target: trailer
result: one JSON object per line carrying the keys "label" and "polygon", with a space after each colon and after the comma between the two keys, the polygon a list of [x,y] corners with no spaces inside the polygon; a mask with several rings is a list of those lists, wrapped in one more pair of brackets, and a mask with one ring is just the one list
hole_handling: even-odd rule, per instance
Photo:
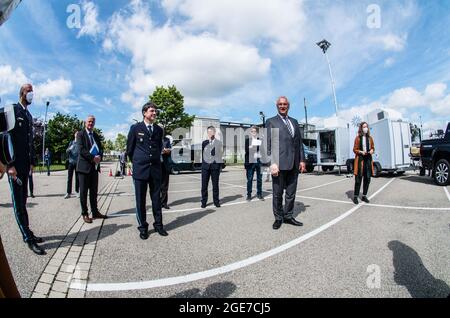
{"label": "trailer", "polygon": [[[411,159],[409,155],[412,145],[410,127],[409,123],[401,120],[396,120],[390,119],[389,114],[382,110],[376,110],[365,116],[365,121],[369,123],[370,133],[374,140],[375,144],[375,152],[373,156],[374,166],[374,174],[377,178],[383,172],[402,174],[411,167]],[[317,166],[321,167],[323,171],[332,171],[337,166],[341,172],[341,167],[346,166],[348,172],[352,172],[354,164],[354,155],[353,150],[354,140],[358,132],[358,128],[336,117],[324,122],[326,128],[316,130],[317,136]]]}

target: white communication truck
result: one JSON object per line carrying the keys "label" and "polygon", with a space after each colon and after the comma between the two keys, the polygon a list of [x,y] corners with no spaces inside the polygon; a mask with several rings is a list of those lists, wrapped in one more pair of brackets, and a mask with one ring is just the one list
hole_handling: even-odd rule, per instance
{"label": "white communication truck", "polygon": [[[411,165],[411,160],[409,155],[411,147],[411,135],[409,123],[401,120],[391,120],[387,111],[377,110],[365,116],[365,120],[369,124],[371,136],[373,137],[375,144],[375,152],[373,156],[374,166],[374,174],[378,177],[382,171],[401,174],[405,172]],[[358,128],[335,117],[324,122],[325,128],[316,130],[317,134],[317,166],[321,167],[323,171],[331,171],[336,167],[340,168],[345,165],[348,171],[353,171],[354,154],[353,149],[354,140],[357,134]]]}

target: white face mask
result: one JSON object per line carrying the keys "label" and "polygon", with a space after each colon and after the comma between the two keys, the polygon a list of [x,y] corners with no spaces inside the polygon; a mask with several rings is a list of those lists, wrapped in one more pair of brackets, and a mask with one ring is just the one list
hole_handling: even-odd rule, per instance
{"label": "white face mask", "polygon": [[34,94],[33,92],[28,92],[26,95],[26,99],[29,104],[31,104],[33,100]]}
{"label": "white face mask", "polygon": [[363,131],[366,135],[368,133],[369,129],[367,128],[363,128]]}

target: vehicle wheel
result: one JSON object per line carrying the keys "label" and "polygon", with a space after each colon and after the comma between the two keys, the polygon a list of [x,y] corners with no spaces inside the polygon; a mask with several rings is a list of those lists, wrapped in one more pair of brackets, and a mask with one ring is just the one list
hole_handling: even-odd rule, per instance
{"label": "vehicle wheel", "polygon": [[419,175],[421,176],[425,176],[426,173],[425,168],[421,167],[420,170]]}
{"label": "vehicle wheel", "polygon": [[375,162],[374,165],[374,177],[378,178],[379,177],[380,177],[382,170],[381,164],[379,162]]}
{"label": "vehicle wheel", "polygon": [[175,168],[171,168],[171,173],[172,175],[176,175],[180,174],[180,171],[179,170]]}
{"label": "vehicle wheel", "polygon": [[328,170],[328,166],[321,166],[321,168],[323,172],[327,172]]}
{"label": "vehicle wheel", "polygon": [[434,171],[434,177],[436,184],[440,185],[441,186],[445,186],[449,184],[450,165],[448,161],[444,159],[441,159],[436,163]]}
{"label": "vehicle wheel", "polygon": [[306,171],[309,173],[313,172],[315,167],[313,166],[306,166]]}
{"label": "vehicle wheel", "polygon": [[405,173],[405,171],[397,171],[397,175],[400,176],[404,175]]}
{"label": "vehicle wheel", "polygon": [[349,174],[353,173],[354,167],[354,161],[353,159],[349,159],[346,161],[347,173]]}

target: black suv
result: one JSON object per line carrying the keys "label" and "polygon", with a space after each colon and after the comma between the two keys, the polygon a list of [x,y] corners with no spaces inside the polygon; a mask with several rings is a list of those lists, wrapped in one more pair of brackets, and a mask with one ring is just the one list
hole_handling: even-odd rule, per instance
{"label": "black suv", "polygon": [[425,169],[429,170],[436,183],[441,186],[447,186],[450,182],[449,174],[450,172],[450,123],[448,123],[447,129],[445,133],[444,138],[437,139],[423,140],[421,143],[420,151],[422,166],[421,174],[424,174]]}

